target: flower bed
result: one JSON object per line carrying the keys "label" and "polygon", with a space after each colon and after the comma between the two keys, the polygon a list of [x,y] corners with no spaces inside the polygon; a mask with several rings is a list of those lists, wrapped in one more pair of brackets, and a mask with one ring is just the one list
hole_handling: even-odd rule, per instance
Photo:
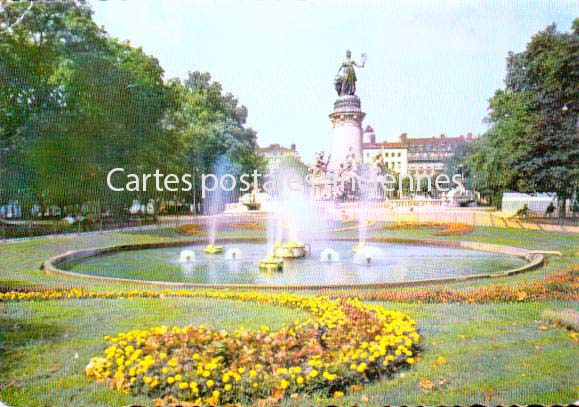
{"label": "flower bed", "polygon": [[[447,287],[435,287],[428,289],[405,291],[382,290],[374,291],[361,290],[354,292],[357,297],[366,300],[378,300],[400,302],[439,303],[454,303],[458,302],[467,303],[517,302],[557,300],[570,301],[579,301],[579,265],[573,265],[563,272],[541,280],[515,285],[509,285],[495,284],[484,287],[469,290],[451,289]],[[347,296],[341,292],[332,292],[332,297],[337,298]],[[350,291],[347,295],[354,295]]]}
{"label": "flower bed", "polygon": [[[348,298],[353,295],[360,299],[402,302],[437,303],[459,302],[472,303],[547,301],[550,300],[579,301],[579,265],[576,264],[559,273],[545,279],[514,285],[495,284],[470,290],[451,289],[447,287],[435,287],[427,289],[409,290],[368,290],[364,289],[346,292],[329,290],[322,290],[335,298]],[[170,296],[181,297],[197,297],[204,293],[213,291],[191,290],[162,290],[154,291],[148,290],[114,291],[110,292],[86,290],[81,288],[63,289],[52,288],[39,290],[22,288],[18,289],[0,287],[0,302],[19,301],[31,301],[65,299],[100,298],[161,298]]]}
{"label": "flower bed", "polygon": [[266,325],[259,330],[216,331],[204,326],[162,327],[132,331],[105,338],[108,345],[103,355],[92,358],[85,371],[89,377],[107,382],[119,391],[141,394],[167,401],[172,399],[210,405],[244,402],[267,399],[278,400],[285,395],[321,391],[335,397],[351,389],[415,363],[418,338],[414,320],[399,312],[386,310],[380,306],[365,305],[354,299],[332,300],[327,297],[305,297],[289,294],[229,293],[214,291],[198,291],[198,296],[272,304],[305,310],[312,316],[306,322],[295,321],[272,333]]}
{"label": "flower bed", "polygon": [[415,221],[408,222],[404,221],[379,227],[379,231],[412,229],[439,229],[432,234],[439,236],[463,235],[471,233],[474,229],[474,226],[468,224],[455,222],[451,223],[431,222],[413,222]]}
{"label": "flower bed", "polygon": [[266,230],[266,226],[264,224],[252,222],[250,223],[245,222],[243,223],[230,223],[224,226],[228,229],[234,230],[238,230],[259,231],[263,231]]}
{"label": "flower bed", "polygon": [[191,235],[204,236],[208,234],[203,230],[203,225],[197,224],[184,224],[177,227],[177,230],[179,233]]}
{"label": "flower bed", "polygon": [[[262,231],[266,230],[265,225],[259,223],[251,222],[242,222],[238,223],[229,223],[221,226],[226,229],[233,230]],[[208,234],[203,230],[203,225],[197,224],[184,224],[177,227],[177,231],[183,234],[195,235],[200,236],[204,236]]]}

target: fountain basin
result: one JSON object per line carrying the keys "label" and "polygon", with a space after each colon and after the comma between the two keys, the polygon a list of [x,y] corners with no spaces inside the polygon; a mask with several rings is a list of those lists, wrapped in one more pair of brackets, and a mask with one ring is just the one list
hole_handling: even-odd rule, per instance
{"label": "fountain basin", "polygon": [[[264,273],[258,268],[266,247],[266,239],[222,239],[243,251],[243,259],[232,261],[220,256],[208,256],[190,264],[186,271],[176,261],[182,248],[203,249],[202,240],[183,242],[168,242],[118,246],[96,249],[87,249],[64,253],[43,262],[46,273],[56,273],[70,277],[168,287],[241,288],[261,287],[292,289],[411,286],[429,284],[442,284],[479,278],[500,277],[519,273],[541,266],[544,257],[521,248],[464,241],[447,241],[428,239],[367,239],[371,244],[380,247],[387,256],[383,263],[374,262],[369,266],[355,263],[351,249],[357,238],[338,238],[321,242],[314,241],[310,255],[298,261],[283,262],[283,273]],[[322,250],[328,246],[339,253],[341,260],[329,263],[320,261]]]}

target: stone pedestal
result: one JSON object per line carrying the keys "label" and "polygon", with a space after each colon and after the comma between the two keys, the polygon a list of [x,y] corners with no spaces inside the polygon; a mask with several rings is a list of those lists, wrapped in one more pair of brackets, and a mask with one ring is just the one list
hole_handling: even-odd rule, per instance
{"label": "stone pedestal", "polygon": [[361,127],[365,114],[361,109],[361,103],[359,97],[352,95],[342,95],[334,102],[334,111],[329,116],[333,126],[331,137],[331,155],[329,158],[328,169],[331,171],[340,169],[341,163],[345,168],[349,160],[357,165],[362,161],[362,136],[363,132]]}

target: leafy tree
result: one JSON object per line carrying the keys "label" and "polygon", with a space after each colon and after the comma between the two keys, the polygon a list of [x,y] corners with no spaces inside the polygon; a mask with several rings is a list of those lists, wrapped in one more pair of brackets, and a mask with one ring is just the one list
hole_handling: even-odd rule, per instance
{"label": "leafy tree", "polygon": [[490,101],[488,121],[491,127],[480,140],[471,144],[469,151],[455,158],[475,177],[483,193],[489,194],[493,202],[499,203],[501,192],[511,190],[527,192],[557,192],[561,206],[560,214],[564,217],[566,200],[577,193],[579,170],[577,163],[579,159],[579,140],[577,114],[579,107],[579,18],[573,22],[573,30],[569,33],[558,32],[553,24],[535,35],[522,53],[510,53],[507,59],[507,72],[505,80],[505,88],[497,91]]}
{"label": "leafy tree", "polygon": [[177,79],[165,83],[158,61],[141,50],[111,38],[92,21],[92,11],[85,1],[66,0],[58,2],[35,2],[31,5],[25,2],[2,2],[0,30],[0,194],[0,203],[16,198],[29,207],[39,203],[44,209],[53,204],[66,209],[67,213],[82,211],[83,206],[123,213],[135,197],[142,202],[169,200],[198,200],[199,184],[194,197],[187,193],[158,192],[150,187],[144,192],[111,192],[106,185],[106,174],[113,168],[124,168],[126,173],[147,174],[159,169],[163,174],[192,172],[197,177],[203,172],[210,172],[218,157],[226,156],[236,172],[248,172],[265,167],[264,160],[255,153],[256,132],[246,127],[247,111],[231,93],[224,93],[220,84],[213,81],[208,73],[192,72],[183,82]]}
{"label": "leafy tree", "polygon": [[[167,84],[172,96],[172,103],[165,120],[165,126],[168,130],[177,134],[181,144],[181,159],[182,171],[191,173],[198,178],[203,173],[212,173],[219,157],[227,157],[230,164],[229,170],[235,175],[252,172],[256,169],[261,172],[265,169],[265,161],[255,152],[257,145],[257,136],[255,131],[245,127],[247,116],[247,109],[239,104],[236,98],[231,93],[224,93],[220,84],[211,80],[210,73],[191,72],[184,81],[173,79]],[[196,183],[195,201],[200,202],[200,185]]]}

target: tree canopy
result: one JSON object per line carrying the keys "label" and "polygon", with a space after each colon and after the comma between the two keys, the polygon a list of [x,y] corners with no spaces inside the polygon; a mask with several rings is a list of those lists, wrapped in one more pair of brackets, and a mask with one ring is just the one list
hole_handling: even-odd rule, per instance
{"label": "tree canopy", "polygon": [[185,80],[173,79],[165,82],[163,70],[155,58],[132,46],[112,38],[92,21],[92,11],[85,1],[67,1],[58,2],[34,2],[31,8],[27,2],[6,3],[0,12],[0,111],[0,204],[15,198],[26,208],[34,204],[63,207],[94,203],[105,209],[127,207],[133,199],[180,199],[191,201],[192,194],[159,193],[151,190],[140,194],[112,192],[106,186],[106,175],[113,167],[125,168],[127,172],[146,173],[159,169],[168,173],[208,172],[218,156],[225,155],[239,171],[264,165],[255,153],[256,133],[246,126],[247,111],[231,93],[224,93],[220,84],[213,81],[208,73],[191,72]]}
{"label": "tree canopy", "polygon": [[576,196],[579,177],[579,123],[578,119],[579,99],[579,19],[575,19],[571,32],[559,32],[553,24],[532,37],[525,50],[519,53],[508,53],[505,88],[497,90],[490,100],[488,117],[489,129],[479,140],[469,145],[465,151],[457,156],[452,165],[463,164],[470,176],[470,183],[476,182],[480,190],[497,204],[503,191],[540,192],[556,192],[563,206],[566,199]]}

